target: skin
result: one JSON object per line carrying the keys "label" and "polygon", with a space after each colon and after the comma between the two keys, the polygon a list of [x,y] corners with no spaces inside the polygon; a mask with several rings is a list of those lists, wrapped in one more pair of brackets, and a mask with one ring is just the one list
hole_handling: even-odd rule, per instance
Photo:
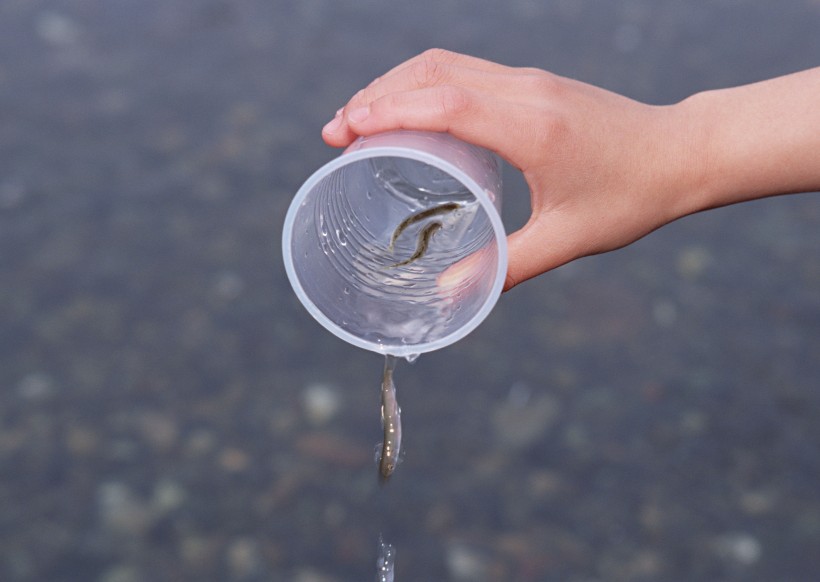
{"label": "skin", "polygon": [[820,67],[744,86],[698,93],[674,105],[650,106],[600,88],[532,68],[515,68],[435,48],[398,65],[355,94],[323,129],[323,138],[330,146],[345,147],[357,137],[397,129],[443,131],[493,151],[522,172],[530,189],[532,213],[528,223],[508,237],[508,270],[505,289],[578,258],[620,248],[685,215],[720,206],[773,195],[820,190],[820,106]]}
{"label": "skin", "polygon": [[440,215],[455,211],[462,206],[457,203],[445,203],[440,205],[428,208],[413,214],[408,217],[401,222],[393,233],[389,244],[388,249],[392,252],[396,241],[403,231],[410,226],[431,217]]}
{"label": "skin", "polygon": [[429,246],[430,241],[432,237],[438,230],[442,228],[442,223],[438,222],[433,222],[425,226],[421,231],[420,231],[416,250],[409,258],[390,266],[390,268],[394,268],[407,265],[421,258],[426,252]]}

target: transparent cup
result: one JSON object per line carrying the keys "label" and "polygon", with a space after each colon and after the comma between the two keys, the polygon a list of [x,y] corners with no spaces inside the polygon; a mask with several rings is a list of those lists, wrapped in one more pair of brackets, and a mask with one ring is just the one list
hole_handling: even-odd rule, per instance
{"label": "transparent cup", "polygon": [[453,344],[478,326],[491,311],[501,293],[507,270],[506,236],[500,216],[501,178],[499,159],[490,152],[440,132],[394,131],[357,139],[342,155],[317,170],[299,189],[287,213],[283,234],[283,250],[286,272],[297,296],[318,322],[341,339],[359,347],[383,354],[409,358]]}

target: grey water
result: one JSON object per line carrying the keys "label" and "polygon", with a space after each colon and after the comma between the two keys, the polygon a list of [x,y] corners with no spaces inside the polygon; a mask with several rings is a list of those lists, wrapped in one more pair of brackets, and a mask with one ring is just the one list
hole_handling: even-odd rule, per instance
{"label": "grey water", "polygon": [[[12,582],[262,581],[349,582],[374,579],[379,534],[397,550],[394,578],[403,582],[813,580],[820,569],[820,203],[817,195],[788,196],[689,216],[620,251],[577,261],[504,294],[488,320],[463,340],[400,369],[405,458],[386,488],[374,476],[373,444],[382,438],[375,400],[383,356],[348,346],[318,326],[294,296],[283,271],[279,238],[291,197],[314,170],[340,153],[322,143],[320,129],[347,99],[372,79],[426,48],[440,46],[513,66],[536,66],[658,105],[677,102],[694,92],[741,84],[818,65],[820,6],[815,0],[780,2],[645,0],[409,2],[102,0],[4,0],[0,10],[0,580]],[[528,190],[517,170],[505,167],[503,219],[511,232],[528,219]]]}

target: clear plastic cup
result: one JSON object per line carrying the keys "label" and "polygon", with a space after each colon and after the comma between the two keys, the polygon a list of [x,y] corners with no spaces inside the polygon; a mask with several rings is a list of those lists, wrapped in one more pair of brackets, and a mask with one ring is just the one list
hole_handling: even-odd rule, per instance
{"label": "clear plastic cup", "polygon": [[[342,155],[320,168],[300,187],[287,213],[283,235],[283,250],[286,272],[297,296],[318,322],[346,342],[379,353],[410,358],[454,343],[476,328],[492,309],[501,293],[507,270],[506,236],[500,216],[501,190],[500,163],[494,154],[443,133],[395,131],[357,139]],[[423,250],[419,259],[409,260]]]}

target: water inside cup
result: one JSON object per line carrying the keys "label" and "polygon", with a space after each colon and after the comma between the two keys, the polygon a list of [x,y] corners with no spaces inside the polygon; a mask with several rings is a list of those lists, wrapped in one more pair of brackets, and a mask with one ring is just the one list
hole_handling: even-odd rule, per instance
{"label": "water inside cup", "polygon": [[[497,229],[488,211],[496,213],[486,195],[481,202],[465,183],[470,178],[458,177],[424,161],[394,155],[362,156],[347,153],[336,167],[316,174],[302,187],[286,222],[285,246],[286,264],[296,293],[312,314],[332,332],[355,345],[383,353],[404,356],[436,349],[453,341],[477,325],[476,317],[482,320],[498,292],[499,251]],[[472,268],[460,271],[451,268],[471,256]],[[445,271],[459,276],[441,277]]]}

